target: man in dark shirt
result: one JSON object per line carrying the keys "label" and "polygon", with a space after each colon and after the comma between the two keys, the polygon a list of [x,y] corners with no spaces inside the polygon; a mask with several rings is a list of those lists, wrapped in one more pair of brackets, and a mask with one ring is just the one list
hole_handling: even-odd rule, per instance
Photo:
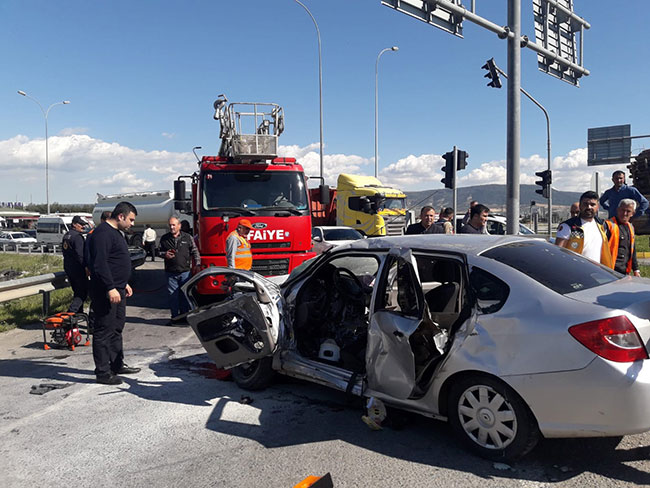
{"label": "man in dark shirt", "polygon": [[605,222],[609,230],[609,246],[612,257],[614,269],[623,274],[628,274],[631,272],[636,276],[640,276],[640,272],[634,243],[635,241],[635,234],[633,225],[629,222],[631,217],[635,214],[636,208],[636,201],[632,199],[621,199],[617,208],[617,215]]}
{"label": "man in dark shirt", "polygon": [[435,209],[431,206],[425,206],[421,209],[420,218],[420,222],[417,222],[408,226],[404,234],[407,235],[424,234],[434,222],[435,218]]}
{"label": "man in dark shirt", "polygon": [[83,312],[83,306],[88,294],[88,278],[85,271],[84,260],[84,246],[85,242],[82,234],[83,228],[89,224],[84,219],[77,215],[73,218],[70,230],[64,235],[62,243],[64,266],[65,271],[73,291],[73,299],[67,311],[72,313]]}
{"label": "man in dark shirt", "polygon": [[122,380],[117,374],[131,374],[139,372],[141,368],[131,368],[124,363],[122,332],[125,324],[126,312],[126,298],[132,295],[132,290],[128,282],[131,272],[131,262],[128,247],[122,233],[134,224],[137,210],[130,202],[120,202],[115,208],[108,219],[96,228],[89,243],[90,294],[95,315],[93,339],[93,354],[97,383],[112,385],[122,384]]}
{"label": "man in dark shirt", "polygon": [[161,237],[160,244],[160,253],[164,259],[171,316],[172,320],[189,311],[189,304],[180,291],[180,287],[189,279],[193,260],[196,273],[200,264],[200,255],[191,235],[181,230],[181,224],[176,216],[172,216],[169,220],[170,231]]}
{"label": "man in dark shirt", "polygon": [[460,233],[465,234],[490,234],[487,230],[487,221],[489,213],[489,208],[481,204],[475,204],[470,211],[470,218],[467,223],[461,228]]}

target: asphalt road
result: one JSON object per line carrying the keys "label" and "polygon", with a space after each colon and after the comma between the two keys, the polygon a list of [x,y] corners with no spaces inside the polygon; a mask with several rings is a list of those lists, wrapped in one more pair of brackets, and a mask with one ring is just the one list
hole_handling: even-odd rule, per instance
{"label": "asphalt road", "polygon": [[[38,325],[0,334],[0,487],[76,486],[235,487],[291,487],[307,476],[331,473],[336,487],[365,487],[480,486],[531,487],[546,486],[597,487],[650,485],[650,434],[614,439],[569,440],[545,440],[523,460],[512,465],[490,462],[469,454],[456,441],[445,423],[414,416],[394,417],[394,427],[374,432],[361,421],[362,403],[329,389],[282,378],[264,392],[243,392],[230,381],[216,380],[214,368],[189,327],[168,327],[163,275],[160,263],[149,263],[138,269],[135,283],[136,295],[129,301],[125,340],[126,362],[143,368],[140,374],[128,377],[123,385],[116,387],[95,384],[91,348],[44,350]],[[32,387],[42,385],[64,386],[41,395],[29,394]]]}

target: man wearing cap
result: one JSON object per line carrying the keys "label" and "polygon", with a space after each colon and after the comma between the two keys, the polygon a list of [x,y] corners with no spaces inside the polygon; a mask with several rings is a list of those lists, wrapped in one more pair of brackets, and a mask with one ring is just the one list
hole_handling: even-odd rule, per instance
{"label": "man wearing cap", "polygon": [[[181,223],[177,217],[173,216],[168,221],[170,231],[161,237],[160,244],[160,254],[164,259],[170,310],[172,321],[181,315],[189,311],[189,305],[180,291],[180,287],[189,279],[191,269],[198,273],[201,258],[193,238],[190,234],[181,231]],[[192,260],[194,265],[192,269]]]}
{"label": "man wearing cap", "polygon": [[228,267],[239,269],[250,270],[252,266],[252,256],[250,243],[246,239],[252,227],[251,222],[247,219],[241,219],[236,229],[228,235],[226,242],[226,254]]}
{"label": "man wearing cap", "polygon": [[81,216],[74,216],[71,226],[72,227],[64,236],[62,242],[64,264],[64,268],[73,291],[74,298],[67,311],[72,313],[83,312],[83,306],[88,294],[88,278],[85,271],[84,258],[84,238],[82,234],[83,230],[88,224]]}

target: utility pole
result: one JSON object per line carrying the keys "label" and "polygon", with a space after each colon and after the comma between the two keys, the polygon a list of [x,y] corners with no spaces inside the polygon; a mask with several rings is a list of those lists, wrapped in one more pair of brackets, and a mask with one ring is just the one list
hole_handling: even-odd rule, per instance
{"label": "utility pole", "polygon": [[508,27],[513,36],[508,38],[508,66],[509,80],[507,88],[507,153],[506,176],[506,213],[507,217],[506,228],[506,233],[512,235],[518,234],[519,221],[520,179],[520,131],[521,121],[520,98],[521,74],[521,48],[520,44],[521,16],[521,9],[520,0],[508,0]]}

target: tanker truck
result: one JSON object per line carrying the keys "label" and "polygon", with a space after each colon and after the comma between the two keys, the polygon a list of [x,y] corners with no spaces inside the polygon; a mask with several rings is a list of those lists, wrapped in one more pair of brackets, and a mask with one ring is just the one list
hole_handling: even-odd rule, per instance
{"label": "tanker truck", "polygon": [[127,201],[133,204],[138,212],[135,225],[128,231],[127,240],[131,246],[143,246],[143,233],[146,225],[150,225],[156,232],[159,237],[168,231],[168,221],[171,216],[176,214],[180,220],[188,220],[191,226],[190,217],[184,214],[178,215],[174,209],[174,201],[170,190],[124,193],[108,195],[97,194],[97,201],[92,214],[94,224],[99,225],[101,214],[105,211],[112,211],[119,202]]}

